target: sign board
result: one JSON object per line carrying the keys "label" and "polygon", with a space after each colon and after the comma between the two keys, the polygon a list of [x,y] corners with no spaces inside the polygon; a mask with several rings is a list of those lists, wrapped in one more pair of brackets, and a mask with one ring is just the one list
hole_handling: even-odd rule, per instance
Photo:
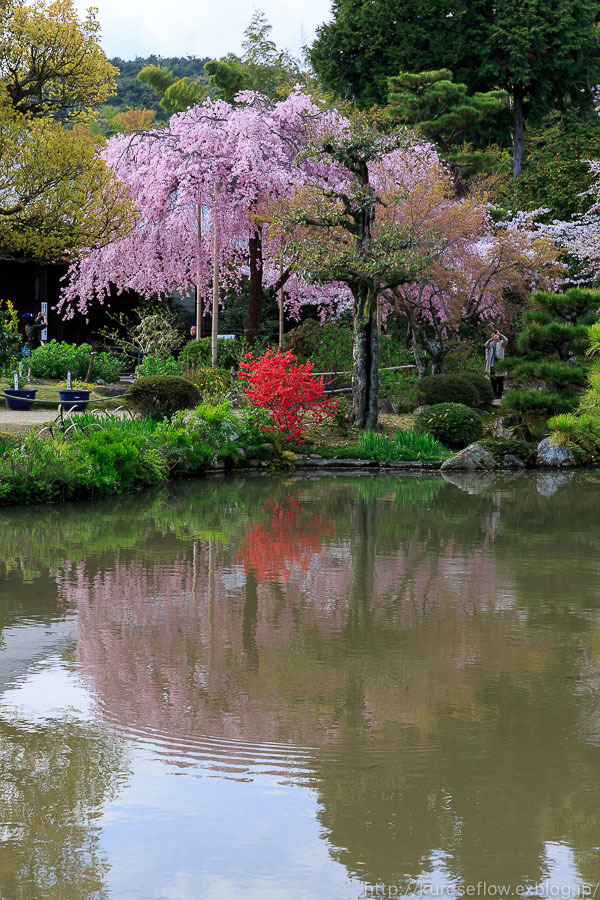
{"label": "sign board", "polygon": [[[44,301],[41,304],[41,310],[47,321],[48,315],[48,303]],[[45,343],[48,339],[48,330],[46,327],[41,333],[40,340]]]}

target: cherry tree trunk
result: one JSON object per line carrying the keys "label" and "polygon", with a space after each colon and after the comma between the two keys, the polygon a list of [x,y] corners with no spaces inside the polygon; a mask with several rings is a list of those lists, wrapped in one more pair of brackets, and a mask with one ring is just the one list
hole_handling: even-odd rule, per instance
{"label": "cherry tree trunk", "polygon": [[351,417],[354,424],[361,429],[373,429],[377,426],[379,383],[379,346],[377,322],[377,291],[365,285],[359,285],[355,293],[352,390],[353,408]]}
{"label": "cherry tree trunk", "polygon": [[249,255],[250,267],[248,308],[245,329],[245,336],[248,341],[253,341],[257,339],[263,299],[263,267],[262,236],[261,229],[257,230],[249,240]]}

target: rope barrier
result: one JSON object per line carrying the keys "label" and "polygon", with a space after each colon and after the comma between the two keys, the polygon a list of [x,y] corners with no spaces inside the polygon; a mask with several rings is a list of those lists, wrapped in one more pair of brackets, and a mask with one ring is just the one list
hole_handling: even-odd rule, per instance
{"label": "rope barrier", "polygon": [[[76,400],[66,402],[58,400],[56,402],[58,406],[61,407],[65,407],[71,402],[74,406],[84,402],[91,404],[113,401],[118,399],[124,395],[116,395],[118,396],[108,397],[97,399],[95,398],[87,400]],[[7,394],[3,389],[2,396],[5,400],[7,398],[14,400],[22,400],[28,403],[42,403],[47,405],[55,402],[54,400],[19,397],[12,394]]]}
{"label": "rope barrier", "polygon": [[[378,371],[395,371],[403,369],[411,369],[416,368],[416,364],[409,364],[405,365],[389,367],[380,367]],[[316,376],[326,376],[349,375],[354,373],[351,371],[342,371],[340,372],[312,372]]]}

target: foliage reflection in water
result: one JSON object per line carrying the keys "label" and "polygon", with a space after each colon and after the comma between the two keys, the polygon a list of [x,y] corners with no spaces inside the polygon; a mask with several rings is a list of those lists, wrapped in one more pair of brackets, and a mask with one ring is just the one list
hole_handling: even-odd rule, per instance
{"label": "foliage reflection in water", "polygon": [[593,473],[474,477],[335,476],[198,482],[107,505],[12,511],[0,521],[4,582],[0,603],[0,759],[4,776],[0,793],[0,897],[357,897],[363,892],[454,894],[482,882],[510,891],[591,893],[600,879],[600,629],[597,586],[600,569],[600,475]]}

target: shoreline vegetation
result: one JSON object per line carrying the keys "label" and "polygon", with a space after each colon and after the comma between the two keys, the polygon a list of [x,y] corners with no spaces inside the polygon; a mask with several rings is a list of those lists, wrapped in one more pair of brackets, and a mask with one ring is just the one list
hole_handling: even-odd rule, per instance
{"label": "shoreline vegetation", "polygon": [[[32,429],[24,435],[0,434],[0,506],[29,505],[100,498],[154,487],[175,480],[227,472],[261,472],[269,475],[276,471],[331,469],[432,472],[455,454],[430,434],[415,430],[411,417],[385,416],[382,431],[354,434],[333,425],[308,428],[308,439],[302,444],[286,441],[280,433],[267,431],[273,424],[268,410],[250,406],[235,410],[228,400],[201,403],[195,409],[178,411],[168,418],[124,414],[88,412],[68,416],[65,432],[52,433],[49,429]],[[496,457],[497,469],[503,469],[503,453],[520,449],[505,441],[483,438],[481,444]],[[528,455],[527,468],[534,467],[534,457]]]}
{"label": "shoreline vegetation", "polygon": [[169,418],[150,417],[135,418],[128,414],[86,412],[68,416],[65,430],[54,433],[49,429],[32,429],[23,435],[0,433],[0,505],[49,503],[80,499],[93,499],[155,486],[173,480],[220,471],[263,469],[269,471],[328,464],[322,452],[329,452],[331,463],[358,467],[372,463],[388,468],[392,465],[436,468],[449,453],[432,436],[398,428],[392,438],[385,433],[366,433],[349,445],[329,448],[288,442],[278,433],[268,432],[273,420],[267,410],[249,406],[236,411],[227,400],[215,403],[202,403],[194,409],[176,412]]}

